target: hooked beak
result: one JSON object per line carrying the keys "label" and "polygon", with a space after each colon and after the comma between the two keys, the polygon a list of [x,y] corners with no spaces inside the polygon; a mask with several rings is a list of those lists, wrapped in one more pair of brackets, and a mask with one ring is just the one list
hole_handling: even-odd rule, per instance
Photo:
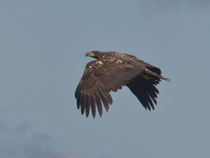
{"label": "hooked beak", "polygon": [[94,57],[95,56],[93,52],[87,52],[85,56],[92,57]]}

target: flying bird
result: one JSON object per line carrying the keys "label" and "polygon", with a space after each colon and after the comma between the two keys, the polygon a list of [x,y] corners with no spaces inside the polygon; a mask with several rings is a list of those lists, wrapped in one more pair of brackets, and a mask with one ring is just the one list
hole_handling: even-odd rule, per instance
{"label": "flying bird", "polygon": [[123,86],[127,86],[131,91],[138,99],[145,109],[151,110],[152,108],[154,111],[154,105],[157,104],[157,95],[159,91],[155,86],[159,83],[161,79],[169,81],[169,79],[161,76],[161,70],[158,68],[143,61],[132,55],[128,54],[124,54],[116,52],[110,52],[92,51],[86,53],[86,56],[91,57],[97,59],[89,62],[86,66],[82,77],[77,87],[75,92],[75,96],[77,100],[77,108],[81,110],[81,114],[86,113],[86,117],[88,117],[91,109],[93,119],[96,115],[96,107],[101,118],[103,111],[102,105],[104,107],[107,112],[109,108],[113,101],[109,91],[113,91],[115,92]]}

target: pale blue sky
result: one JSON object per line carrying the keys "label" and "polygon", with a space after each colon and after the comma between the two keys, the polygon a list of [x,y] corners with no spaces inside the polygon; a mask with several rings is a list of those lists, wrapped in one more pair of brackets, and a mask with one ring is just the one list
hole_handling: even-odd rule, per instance
{"label": "pale blue sky", "polygon": [[[24,0],[12,1],[1,0],[0,5],[0,107],[0,157],[11,158],[40,158],[123,158],[133,157],[154,158],[187,158],[210,157],[210,127],[209,123],[210,117],[209,91],[210,85],[210,18],[210,2],[206,0],[161,0],[157,1],[153,0],[69,0],[38,0],[34,1]],[[117,93],[112,93],[114,102],[108,113],[104,113],[102,118],[97,117],[94,119],[81,116],[75,105],[74,91],[82,75],[86,63],[93,59],[85,57],[85,53],[90,50],[113,51],[132,54],[145,61],[161,68],[164,76],[171,78],[172,82],[163,81],[158,87],[160,93],[156,110],[152,112],[146,111],[131,92],[125,87]]]}

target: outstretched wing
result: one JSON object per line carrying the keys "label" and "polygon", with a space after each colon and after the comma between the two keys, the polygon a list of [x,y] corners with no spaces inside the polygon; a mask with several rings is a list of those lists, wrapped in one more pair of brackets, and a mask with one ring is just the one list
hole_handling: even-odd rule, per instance
{"label": "outstretched wing", "polygon": [[[154,105],[157,104],[157,95],[159,92],[159,90],[154,86],[160,83],[160,77],[163,78],[165,78],[161,76],[161,71],[160,69],[145,62],[139,60],[139,62],[142,62],[146,68],[147,69],[149,69],[149,72],[146,71],[142,74],[137,76],[130,81],[127,85],[128,87],[132,92],[135,95],[145,108],[150,110],[153,109],[154,111]],[[155,72],[155,76],[154,74]]]}
{"label": "outstretched wing", "polygon": [[82,77],[77,87],[75,92],[75,96],[77,100],[77,105],[78,109],[81,108],[81,112],[83,115],[85,111],[86,113],[87,118],[88,117],[90,109],[91,109],[93,117],[95,117],[96,113],[96,105],[100,116],[102,116],[102,104],[103,104],[107,112],[109,108],[109,105],[113,104],[112,103],[112,98],[110,94],[108,93],[111,91],[117,91],[117,90],[122,88],[122,86],[126,85],[130,80],[139,74],[143,71],[143,67],[142,67],[136,62],[131,61],[133,60],[124,60],[123,58],[119,58],[112,56],[114,57],[105,58],[98,60],[92,61],[87,64]]}

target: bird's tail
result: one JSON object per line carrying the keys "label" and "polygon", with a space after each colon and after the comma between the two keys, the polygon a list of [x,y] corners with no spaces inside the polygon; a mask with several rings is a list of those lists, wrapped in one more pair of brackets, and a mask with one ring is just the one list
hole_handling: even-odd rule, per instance
{"label": "bird's tail", "polygon": [[146,68],[145,67],[145,71],[146,73],[159,78],[167,81],[172,81],[170,79],[162,76]]}

